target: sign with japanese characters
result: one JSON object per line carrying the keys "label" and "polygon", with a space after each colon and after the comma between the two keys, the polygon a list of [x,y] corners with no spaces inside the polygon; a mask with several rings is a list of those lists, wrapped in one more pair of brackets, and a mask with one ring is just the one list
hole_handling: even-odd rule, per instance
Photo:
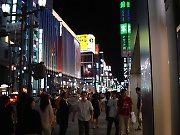
{"label": "sign with japanese characters", "polygon": [[130,15],[130,0],[120,0],[120,29],[121,45],[121,53],[122,57],[127,57],[127,55],[131,56],[131,52],[130,39],[131,30]]}

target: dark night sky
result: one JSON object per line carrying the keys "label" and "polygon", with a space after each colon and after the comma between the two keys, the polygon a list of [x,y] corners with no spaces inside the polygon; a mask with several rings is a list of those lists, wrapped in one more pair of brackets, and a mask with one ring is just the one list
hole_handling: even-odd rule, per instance
{"label": "dark night sky", "polygon": [[123,69],[122,64],[123,66],[121,55],[120,35],[119,32],[119,16],[120,18],[119,11],[119,0],[104,0],[106,1],[100,0],[54,0],[54,9],[60,16],[77,35],[80,34],[93,34],[95,37],[95,42],[100,45],[100,51],[104,51],[104,56],[106,63],[112,67],[112,72],[114,76],[118,78],[119,81],[122,81],[123,73]]}

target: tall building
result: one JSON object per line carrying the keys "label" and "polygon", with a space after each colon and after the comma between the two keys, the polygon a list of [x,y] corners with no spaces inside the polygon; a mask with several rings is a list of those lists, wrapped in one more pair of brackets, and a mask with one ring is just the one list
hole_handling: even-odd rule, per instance
{"label": "tall building", "polygon": [[[61,88],[59,87],[75,89],[73,87],[77,87],[77,83],[81,76],[80,73],[80,49],[79,42],[75,34],[69,27],[52,8],[53,2],[49,0],[47,1],[46,6],[44,10],[42,10],[38,7],[36,2],[32,0],[27,0],[23,3],[19,0],[8,0],[6,4],[10,5],[10,16],[4,17],[1,10],[1,28],[6,28],[9,34],[7,42],[5,42],[6,37],[1,37],[1,45],[3,52],[0,57],[0,61],[2,61],[0,68],[3,73],[4,78],[2,82],[0,79],[0,84],[7,83],[12,89],[8,92],[18,91],[21,83],[24,90],[28,90],[30,94],[38,95],[40,92],[40,90],[45,90],[49,93],[55,92]],[[33,77],[35,72],[34,67],[43,61],[46,68],[46,75],[38,79]],[[22,30],[21,24],[21,22],[25,23]],[[5,3],[3,0],[1,4]],[[16,16],[12,15],[16,13]],[[19,6],[24,7],[20,8]],[[33,71],[31,74],[31,70]]]}
{"label": "tall building", "polygon": [[[143,101],[142,111],[143,115],[143,135],[178,135],[180,132],[180,105],[179,82],[179,48],[180,42],[179,38],[180,28],[180,1],[178,0],[136,0],[131,3],[132,10],[131,8],[133,18],[132,25],[131,44],[133,48],[131,76],[130,75],[131,93],[135,104],[137,100],[135,90],[136,86],[141,87]],[[136,108],[135,106],[132,108]]]}

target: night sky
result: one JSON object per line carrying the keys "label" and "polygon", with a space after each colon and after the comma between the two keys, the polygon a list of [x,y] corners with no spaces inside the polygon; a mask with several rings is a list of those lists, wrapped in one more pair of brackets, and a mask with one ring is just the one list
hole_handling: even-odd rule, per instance
{"label": "night sky", "polygon": [[119,26],[120,18],[119,20],[120,15],[119,6],[119,0],[111,0],[107,1],[99,0],[54,0],[54,9],[67,24],[76,34],[76,35],[83,34],[93,34],[95,37],[95,42],[100,45],[100,51],[104,51],[104,58],[107,64],[111,66],[114,77],[118,78],[119,81],[122,81],[123,75],[123,64],[121,56],[121,46],[120,41]]}

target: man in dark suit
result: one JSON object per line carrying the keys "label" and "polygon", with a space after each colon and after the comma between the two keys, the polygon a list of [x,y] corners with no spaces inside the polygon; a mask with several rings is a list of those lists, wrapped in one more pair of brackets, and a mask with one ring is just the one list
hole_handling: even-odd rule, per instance
{"label": "man in dark suit", "polygon": [[65,135],[68,127],[68,122],[70,110],[70,106],[71,106],[68,101],[68,99],[67,101],[68,96],[66,92],[65,92],[63,93],[62,94],[62,100],[60,102],[60,123],[59,121],[60,125],[60,135]]}

